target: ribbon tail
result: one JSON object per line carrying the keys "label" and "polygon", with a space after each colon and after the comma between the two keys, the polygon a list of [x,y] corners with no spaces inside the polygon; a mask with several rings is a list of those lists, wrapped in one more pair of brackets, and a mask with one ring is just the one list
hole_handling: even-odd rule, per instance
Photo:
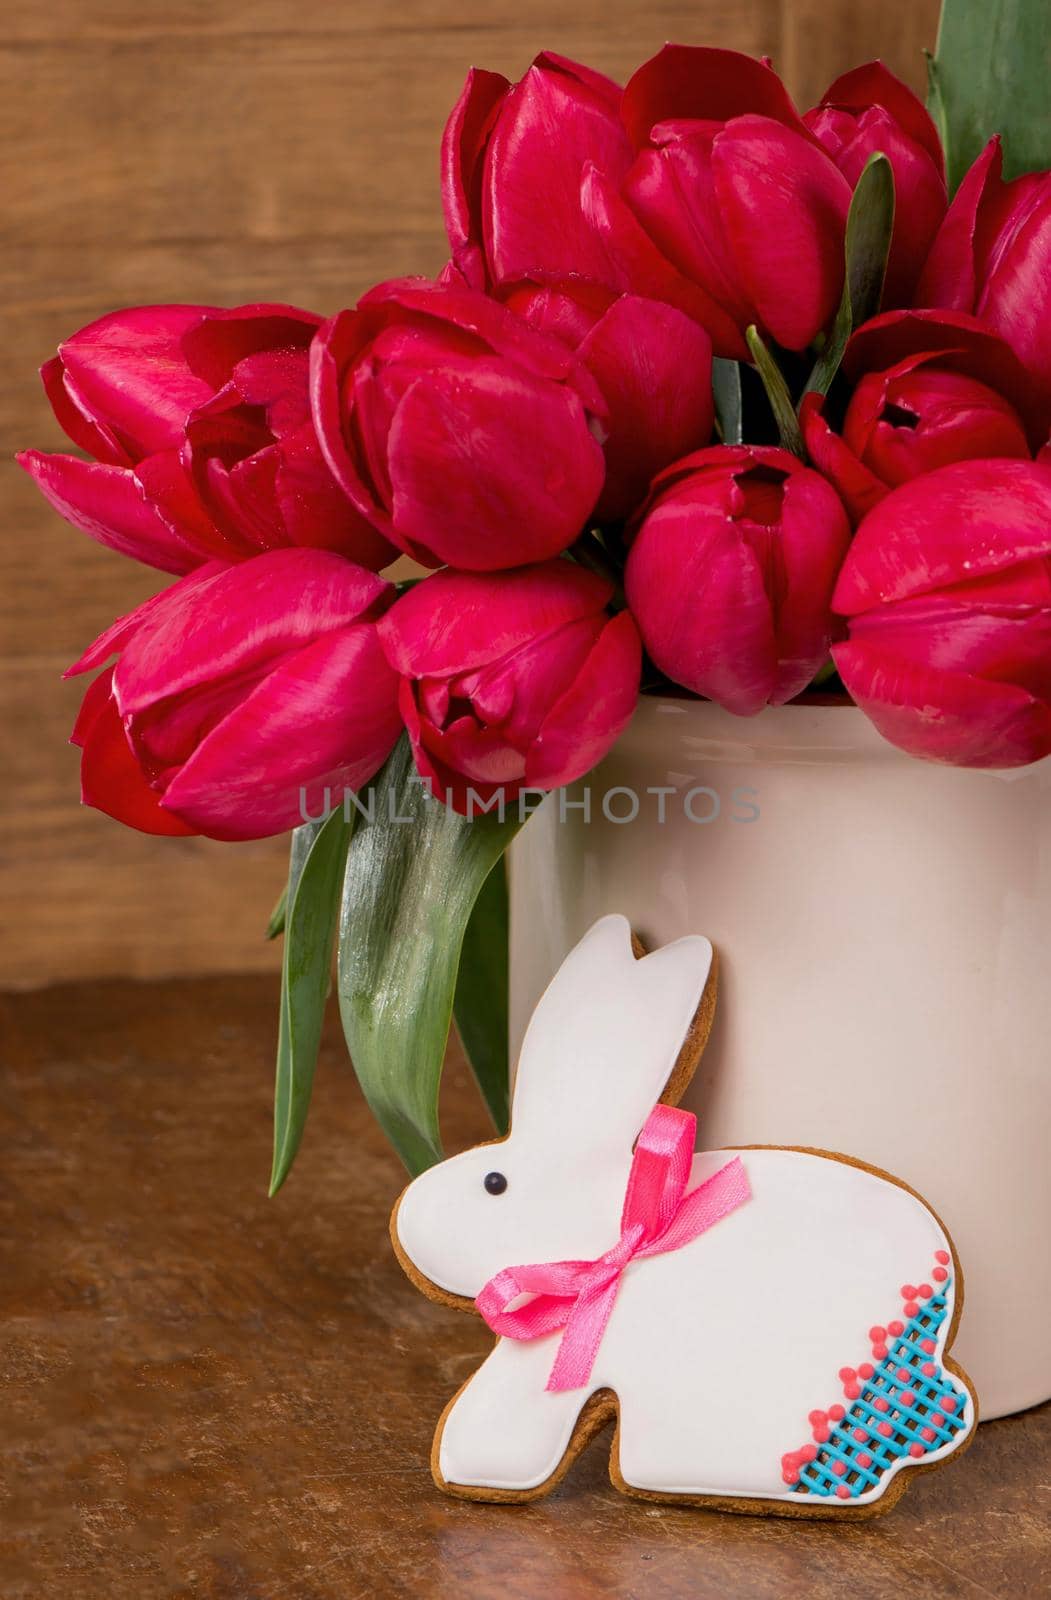
{"label": "ribbon tail", "polygon": [[545,1387],[548,1392],[561,1392],[581,1388],[589,1382],[598,1350],[616,1299],[620,1278],[619,1273],[595,1291],[583,1294],[570,1313]]}

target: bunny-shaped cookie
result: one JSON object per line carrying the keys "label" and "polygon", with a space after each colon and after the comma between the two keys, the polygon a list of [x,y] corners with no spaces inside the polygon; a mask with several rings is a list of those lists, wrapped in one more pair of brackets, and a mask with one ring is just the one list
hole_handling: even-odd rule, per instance
{"label": "bunny-shaped cookie", "polygon": [[434,1298],[471,1307],[494,1278],[523,1263],[557,1265],[553,1281],[578,1280],[601,1261],[613,1262],[601,1319],[590,1305],[594,1351],[577,1387],[550,1386],[568,1326],[504,1338],[445,1410],[431,1456],[436,1483],[450,1493],[477,1499],[527,1500],[549,1492],[590,1437],[613,1415],[618,1419],[610,1463],[613,1483],[628,1494],[789,1514],[870,1515],[898,1498],[910,1473],[958,1451],[974,1433],[976,1401],[963,1374],[946,1357],[961,1306],[960,1277],[946,1233],[925,1203],[897,1181],[858,1163],[819,1152],[767,1147],[695,1154],[683,1169],[684,1207],[706,1180],[737,1181],[732,1198],[693,1234],[670,1234],[648,1253],[628,1226],[642,1166],[651,1177],[660,1162],[648,1149],[654,1106],[680,1096],[706,1041],[714,1009],[715,965],[709,941],[691,936],[641,956],[623,916],[601,918],[567,958],[537,1005],[521,1051],[509,1136],[448,1159],[411,1182],[394,1211],[391,1237],[412,1281]]}

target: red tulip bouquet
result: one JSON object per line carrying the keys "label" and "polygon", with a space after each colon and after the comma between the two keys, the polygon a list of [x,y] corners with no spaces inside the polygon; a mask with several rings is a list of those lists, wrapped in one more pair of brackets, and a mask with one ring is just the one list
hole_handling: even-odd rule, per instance
{"label": "red tulip bouquet", "polygon": [[[22,456],[45,496],[75,528],[176,580],[100,636],[69,672],[94,673],[76,724],[84,801],[145,832],[242,840],[291,832],[290,883],[271,930],[285,935],[273,1187],[285,1178],[302,1134],[335,944],[342,1015],[354,1065],[378,1119],[412,1171],[438,1159],[437,1086],[452,1013],[498,1129],[507,1124],[505,847],[544,793],[585,775],[625,729],[641,689],[703,696],[744,717],[820,688],[851,696],[889,740],[921,759],[983,767],[1016,767],[1051,754],[1051,171],[1044,79],[1048,22],[1042,3],[1014,8],[991,61],[986,4],[947,0],[929,110],[879,62],[848,72],[802,115],[771,66],[725,50],[666,46],[622,87],[586,67],[544,53],[517,84],[473,70],[442,140],[442,195],[452,255],[435,280],[392,279],[329,319],[285,305],[155,306],[115,312],[74,334],[42,371],[56,416],[81,454]],[[406,555],[427,573],[398,582],[379,574]]]}

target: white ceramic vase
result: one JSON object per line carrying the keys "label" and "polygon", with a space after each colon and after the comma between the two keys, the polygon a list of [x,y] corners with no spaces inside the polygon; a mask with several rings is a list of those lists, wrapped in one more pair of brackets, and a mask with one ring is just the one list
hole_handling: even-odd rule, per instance
{"label": "white ceramic vase", "polygon": [[515,843],[511,857],[512,1044],[515,1052],[534,1002],[568,950],[599,914],[622,910],[651,946],[692,931],[708,934],[721,954],[721,987],[716,1029],[686,1102],[699,1116],[701,1142],[709,1148],[748,1143],[803,1145],[843,1152],[884,1168],[917,1188],[939,1212],[961,1254],[967,1298],[955,1353],[977,1386],[984,1418],[1023,1409],[1051,1393],[1051,764],[1008,775],[959,770],[911,760],[883,741],[856,707],[789,705],[743,721],[707,703],[648,697],[618,745],[585,783],[548,798]]}

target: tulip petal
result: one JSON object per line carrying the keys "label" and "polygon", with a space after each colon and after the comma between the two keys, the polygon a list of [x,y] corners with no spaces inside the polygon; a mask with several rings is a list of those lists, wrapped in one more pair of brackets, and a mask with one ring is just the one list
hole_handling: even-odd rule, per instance
{"label": "tulip petal", "polygon": [[370,570],[380,570],[397,556],[397,550],[366,518],[362,517],[333,479],[321,454],[312,423],[281,440],[274,490],[287,537],[295,544],[335,550]]}
{"label": "tulip petal", "polygon": [[693,119],[714,123],[752,112],[801,129],[799,116],[784,85],[769,64],[733,50],[667,44],[636,71],[624,89],[621,116],[636,150],[646,145],[654,125],[671,120]]}
{"label": "tulip petal", "polygon": [[794,473],[783,483],[778,560],[784,583],[773,610],[778,664],[775,683],[769,697],[771,704],[782,704],[802,693],[826,660],[832,635],[831,597],[851,535],[848,519],[835,490],[816,473],[807,471]]}
{"label": "tulip petal", "polygon": [[646,518],[630,550],[625,576],[627,599],[647,650],[657,667],[675,682],[741,715],[753,715],[763,708],[776,681],[777,661],[772,613],[759,560],[733,523],[717,508],[677,498],[661,504]]}
{"label": "tulip petal", "polygon": [[442,570],[405,592],[376,625],[388,659],[396,671],[415,678],[460,674],[499,660],[533,640],[602,610],[612,597],[612,586],[605,578],[565,561],[555,561],[489,575]]}
{"label": "tulip petal", "polygon": [[704,331],[675,308],[627,294],[617,299],[584,340],[577,352],[597,380],[609,407],[609,433],[605,444],[606,478],[597,509],[598,518],[625,517],[645,498],[651,478],[666,465],[709,441],[715,421],[711,379],[711,341]]}
{"label": "tulip petal", "polygon": [[828,423],[824,415],[825,397],[813,390],[803,396],[799,414],[804,443],[812,465],[832,483],[844,504],[854,526],[888,493],[888,487],[872,473]]}
{"label": "tulip petal", "polygon": [[614,107],[578,76],[551,67],[534,65],[507,95],[494,128],[485,158],[482,191],[482,218],[487,257],[496,282],[553,281],[572,274],[601,279],[606,258],[581,209],[581,179],[585,162],[592,162],[617,185],[624,178],[631,160],[631,149]]}
{"label": "tulip petal", "polygon": [[148,503],[174,536],[185,543],[198,561],[217,560],[228,562],[257,553],[257,545],[228,528],[221,531],[202,505],[197,489],[186,467],[184,457],[190,453],[184,448],[183,453],[171,449],[140,460],[133,472]]}
{"label": "tulip petal", "polygon": [[111,429],[94,417],[66,373],[61,357],[55,356],[40,368],[40,377],[57,421],[74,444],[102,463],[119,466],[131,466],[133,458]]}
{"label": "tulip petal", "polygon": [[182,350],[192,372],[207,383],[211,390],[217,390],[227,383],[239,361],[259,352],[306,351],[315,332],[324,319],[318,315],[287,304],[257,303],[226,309],[209,309],[187,327],[182,336]]}
{"label": "tulip petal", "polygon": [[121,715],[142,713],[152,705],[223,680],[234,683],[286,658],[323,635],[344,629],[380,605],[394,590],[381,579],[332,552],[302,549],[285,549],[268,552],[240,565],[224,569],[194,588],[175,586],[127,644],[116,671],[114,689]]}
{"label": "tulip petal", "polygon": [[184,573],[198,563],[199,554],[155,513],[130,469],[82,460],[78,457],[24,451],[17,456],[18,463],[29,473],[51,505],[72,525],[100,543],[123,554],[165,572]]}
{"label": "tulip petal", "polygon": [[456,257],[475,241],[474,220],[481,215],[482,158],[499,109],[512,85],[502,74],[472,68],[468,73],[463,90],[445,126],[441,148],[441,177],[444,218],[451,250]]}
{"label": "tulip petal", "polygon": [[603,757],[627,725],[637,704],[641,666],[641,641],[631,614],[622,612],[606,624],[573,682],[548,713],[528,754],[525,775],[528,786],[546,789],[568,783],[583,775]]}
{"label": "tulip petal", "polygon": [[212,838],[235,840],[266,837],[293,828],[318,810],[322,791],[330,787],[333,804],[341,804],[344,790],[358,790],[380,768],[402,729],[397,707],[397,680],[384,659],[373,625],[360,625],[317,640],[284,660],[214,727],[168,784],[164,798],[165,806]]}
{"label": "tulip petal", "polygon": [[211,577],[224,570],[225,563],[216,562],[200,566],[177,583],[149,598],[131,612],[116,619],[62,675],[65,680],[101,665],[124,648],[125,644],[153,613],[163,607],[177,588],[183,596],[194,587],[206,583]]}
{"label": "tulip petal", "polygon": [[916,303],[921,306],[937,307],[966,312],[976,311],[977,286],[976,239],[979,209],[987,190],[995,195],[1001,188],[1002,150],[998,135],[990,140],[964,177],[950,205],[929,253],[916,290]]}
{"label": "tulip petal", "polygon": [[712,150],[713,171],[723,224],[762,328],[787,349],[802,350],[833,317],[842,292],[845,225],[851,197],[850,186],[824,151],[771,119],[751,116],[735,119],[716,136]]}
{"label": "tulip petal", "polygon": [[710,335],[715,353],[730,359],[748,359],[744,338],[734,318],[703,287],[690,281],[657,247],[623,197],[596,168],[587,165],[584,170],[581,195],[585,213],[603,241],[608,258],[603,280],[623,291],[631,291],[676,307],[703,327]]}
{"label": "tulip petal", "polygon": [[1051,706],[1018,687],[957,672],[940,671],[890,654],[877,645],[851,641],[832,647],[836,666],[850,694],[887,740],[917,757],[964,766],[984,768],[1014,768],[1051,755]]}
{"label": "tulip petal", "polygon": [[113,429],[137,456],[179,445],[187,412],[210,397],[210,386],[192,373],[182,349],[182,336],[205,315],[212,313],[212,308],[188,305],[161,305],[130,308],[109,314],[76,333],[59,347],[62,362],[84,403],[99,422]]}
{"label": "tulip petal", "polygon": [[848,552],[832,601],[835,612],[850,617],[875,605],[909,597],[998,572],[1025,560],[1051,555],[1051,469],[1040,464],[1007,459],[959,462],[937,469],[894,490],[865,517]]}
{"label": "tulip petal", "polygon": [[873,106],[881,107],[896,121],[908,136],[924,149],[934,163],[939,173],[944,177],[944,155],[936,125],[921,101],[907,85],[877,59],[851,70],[834,80],[821,98],[820,105],[838,107],[861,113]]}
{"label": "tulip petal", "polygon": [[199,831],[187,822],[164,810],[158,795],[149,785],[131,749],[110,691],[112,670],[107,670],[94,680],[87,691],[70,740],[82,748],[81,773],[81,803],[99,810],[128,826],[149,834],[186,837]]}
{"label": "tulip petal", "polygon": [[572,391],[514,371],[510,366],[480,363],[469,374],[422,376],[407,392],[396,413],[387,442],[393,496],[392,535],[401,548],[430,562],[445,562],[477,571],[542,560],[557,554],[575,539],[598,498],[604,475],[603,451],[589,429],[582,403]]}
{"label": "tulip petal", "polygon": [[[1000,242],[975,308],[977,313],[1005,338],[1030,372],[1040,380],[1045,390],[1051,385],[1051,287],[1048,268],[1051,261],[1051,181],[1042,173],[1042,193],[1031,200],[1027,215],[1023,210],[1010,233]],[[1004,199],[1009,200],[1017,185],[1007,184]],[[1032,178],[1023,178],[1017,183],[1031,185]]]}

